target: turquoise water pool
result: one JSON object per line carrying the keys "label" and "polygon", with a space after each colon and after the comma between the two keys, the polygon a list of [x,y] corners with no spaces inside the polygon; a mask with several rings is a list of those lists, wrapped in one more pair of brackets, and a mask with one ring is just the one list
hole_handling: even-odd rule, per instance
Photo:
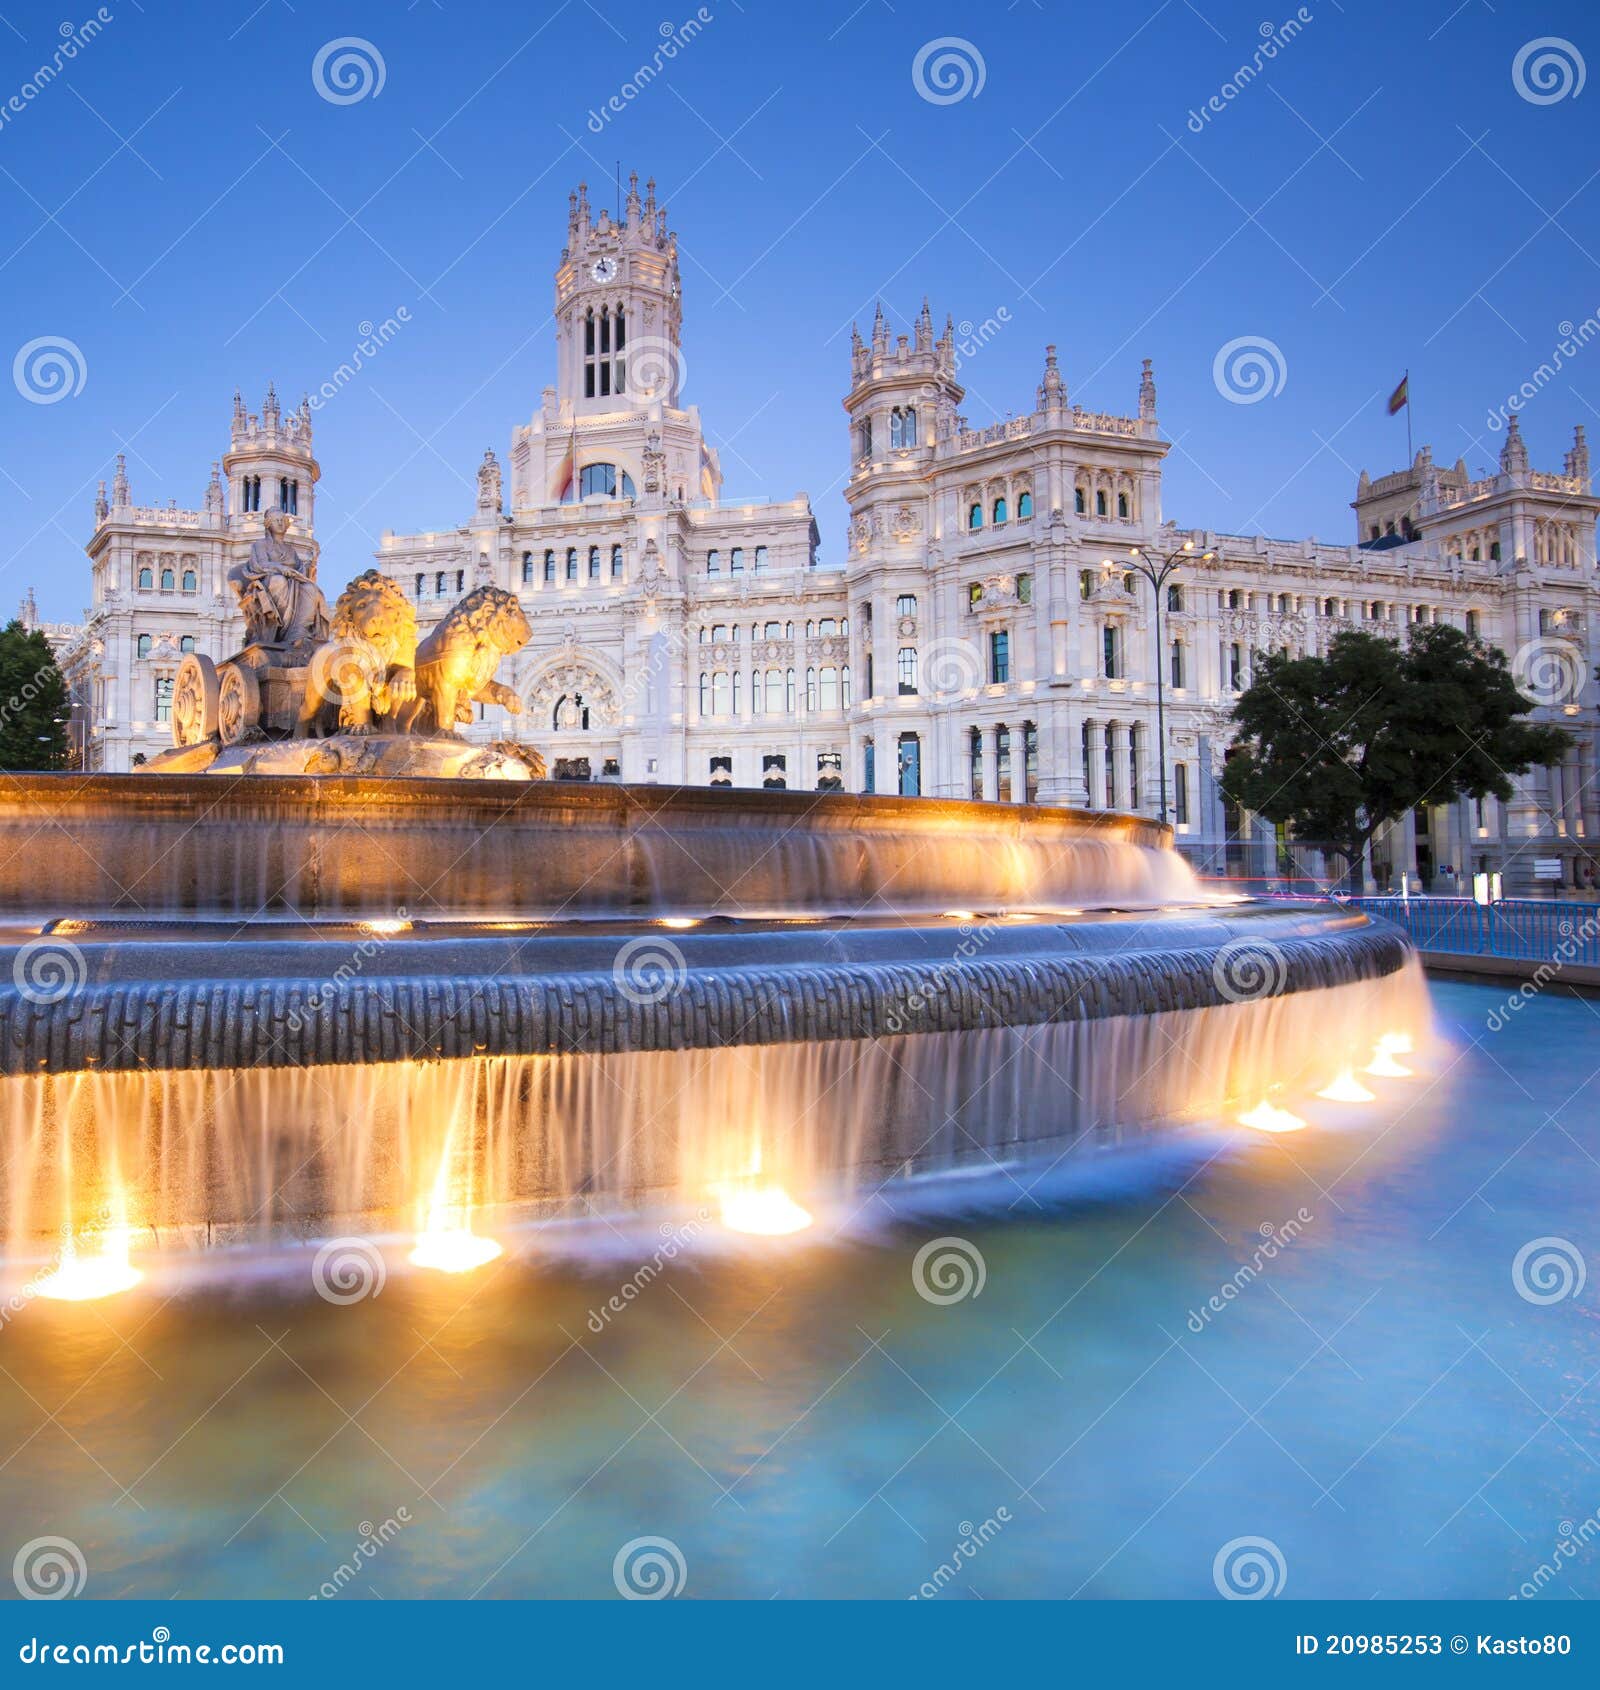
{"label": "turquoise water pool", "polygon": [[98,1304],[12,1303],[0,1328],[0,1510],[7,1558],[46,1537],[77,1550],[85,1596],[592,1597],[665,1585],[689,1597],[1211,1597],[1261,1580],[1293,1597],[1600,1596],[1600,1004],[1543,995],[1488,1031],[1504,990],[1443,984],[1434,990],[1445,1046],[1413,1081],[1374,1081],[1381,1101],[1363,1110],[1316,1104],[1310,1129],[1278,1137],[1230,1131],[1123,1158],[1064,1190],[1019,1167],[915,1210],[872,1203],[848,1227],[712,1250],[706,1237],[521,1233],[500,1262],[460,1279],[393,1269],[378,1295],[334,1306],[311,1292],[310,1252],[231,1279],[161,1269],[133,1294]]}

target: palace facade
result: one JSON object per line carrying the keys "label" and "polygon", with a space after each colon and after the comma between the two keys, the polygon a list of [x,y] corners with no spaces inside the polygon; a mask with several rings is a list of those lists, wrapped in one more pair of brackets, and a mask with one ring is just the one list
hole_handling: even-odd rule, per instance
{"label": "palace facade", "polygon": [[[1167,810],[1183,846],[1210,871],[1269,876],[1279,865],[1274,830],[1228,810],[1218,788],[1233,704],[1261,651],[1316,652],[1345,627],[1403,640],[1417,624],[1449,621],[1512,655],[1526,690],[1578,740],[1564,764],[1521,780],[1510,803],[1458,803],[1411,816],[1373,849],[1378,879],[1460,890],[1475,872],[1502,873],[1508,894],[1584,885],[1598,858],[1596,499],[1581,425],[1559,472],[1534,471],[1513,414],[1495,475],[1477,482],[1421,450],[1409,467],[1357,485],[1350,545],[1232,535],[1170,523],[1162,510],[1163,436],[1149,361],[1125,416],[1076,404],[1052,346],[1029,410],[992,428],[968,427],[951,321],[937,335],[927,303],[906,334],[891,334],[880,310],[868,340],[853,334],[845,407],[849,454],[847,556],[822,568],[810,500],[730,506],[696,407],[683,405],[683,309],[676,241],[653,189],[632,179],[620,221],[574,193],[556,279],[556,380],[500,456],[484,452],[472,513],[436,532],[383,535],[376,561],[415,602],[424,631],[471,586],[491,582],[520,594],[534,638],[500,673],[525,702],[520,718],[489,706],[471,733],[537,743],[557,778],[851,790],[1160,811],[1156,674],[1165,695]],[[236,393],[229,440],[196,511],[135,505],[122,460],[95,502],[91,605],[81,630],[56,632],[81,716],[84,766],[126,770],[168,743],[172,681],[183,651],[228,656],[244,636],[225,573],[259,535],[264,508],[285,509],[301,554],[316,559],[314,421],[309,403],[285,414],[271,388],[258,415]],[[1160,602],[1135,567],[1135,551],[1154,560],[1183,554]]]}

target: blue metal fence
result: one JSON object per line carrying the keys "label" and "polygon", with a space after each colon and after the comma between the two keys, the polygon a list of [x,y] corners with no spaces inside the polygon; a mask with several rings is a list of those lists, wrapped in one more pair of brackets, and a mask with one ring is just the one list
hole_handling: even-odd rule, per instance
{"label": "blue metal fence", "polygon": [[1403,899],[1391,897],[1363,897],[1341,900],[1371,916],[1392,922],[1404,929],[1420,950],[1600,966],[1600,904],[1549,900],[1504,900],[1483,906],[1469,899],[1430,897]]}

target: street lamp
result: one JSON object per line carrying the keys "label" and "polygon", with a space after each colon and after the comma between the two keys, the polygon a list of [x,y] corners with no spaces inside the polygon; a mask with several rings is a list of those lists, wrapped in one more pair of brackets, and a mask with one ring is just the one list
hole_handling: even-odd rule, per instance
{"label": "street lamp", "polygon": [[[1167,582],[1195,548],[1191,538],[1159,561],[1139,547],[1129,549],[1133,566],[1152,586],[1155,601],[1154,632],[1158,727],[1157,738],[1157,753],[1159,776],[1159,819],[1165,824],[1168,820],[1167,763],[1165,742],[1164,699],[1165,654],[1161,632],[1162,594]],[[1210,561],[1215,553],[1208,551],[1200,554],[1200,562]]]}

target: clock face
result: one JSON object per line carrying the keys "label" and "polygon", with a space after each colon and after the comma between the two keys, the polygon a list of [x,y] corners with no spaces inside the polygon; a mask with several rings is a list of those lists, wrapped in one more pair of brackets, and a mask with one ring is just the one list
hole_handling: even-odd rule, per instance
{"label": "clock face", "polygon": [[591,275],[597,283],[607,283],[617,275],[617,266],[616,261],[608,257],[601,257],[595,261],[591,268]]}

